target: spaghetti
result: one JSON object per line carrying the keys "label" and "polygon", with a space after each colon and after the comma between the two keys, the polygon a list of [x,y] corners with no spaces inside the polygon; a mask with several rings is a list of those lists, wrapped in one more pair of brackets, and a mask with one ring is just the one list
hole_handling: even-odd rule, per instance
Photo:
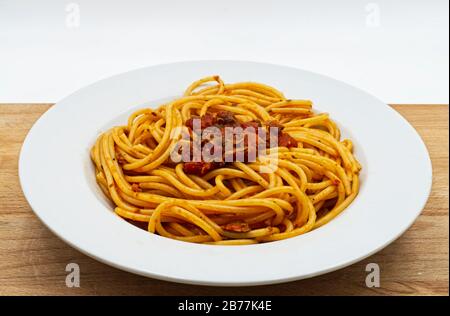
{"label": "spaghetti", "polygon": [[[190,85],[183,96],[156,109],[143,108],[135,112],[129,117],[127,125],[114,127],[100,135],[91,150],[91,157],[94,164],[98,185],[115,206],[115,213],[126,220],[155,234],[182,241],[221,245],[241,245],[280,240],[304,234],[329,222],[345,209],[358,195],[360,165],[353,154],[353,143],[347,139],[341,140],[339,129],[326,113],[313,113],[311,100],[288,100],[281,92],[267,85],[251,82],[225,84],[218,75],[201,79]],[[221,128],[225,126],[243,127],[278,128],[278,146],[267,148],[264,156],[252,160],[225,162],[173,162],[170,157],[180,142],[182,131],[188,130],[192,137],[192,121],[199,118],[201,127],[214,126]],[[252,148],[247,144],[244,150],[248,153]],[[262,172],[263,168],[269,168],[270,172]]]}

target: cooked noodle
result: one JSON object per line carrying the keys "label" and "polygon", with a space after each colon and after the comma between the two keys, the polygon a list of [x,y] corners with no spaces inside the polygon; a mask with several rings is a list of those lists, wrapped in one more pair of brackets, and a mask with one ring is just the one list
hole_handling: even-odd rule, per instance
{"label": "cooked noodle", "polygon": [[[250,82],[226,84],[217,75],[194,82],[182,97],[161,106],[156,110],[147,108],[138,110],[130,116],[127,125],[115,127],[100,135],[91,151],[91,156],[95,165],[97,182],[104,193],[115,205],[115,211],[118,215],[139,226],[143,225],[150,232],[166,237],[189,242],[224,245],[242,245],[286,239],[306,233],[329,222],[345,209],[358,194],[360,165],[354,156],[352,143],[349,139],[341,140],[339,129],[326,113],[314,114],[310,100],[288,100],[280,91],[266,85]],[[170,157],[179,139],[173,131],[183,127],[194,117],[205,118],[209,115],[214,118],[219,113],[225,113],[239,124],[253,121],[263,127],[272,126],[274,121],[280,127],[285,143],[279,143],[279,147],[267,149],[266,159],[258,158],[251,162],[236,161],[207,169],[210,165],[199,163],[201,169],[190,172],[187,163],[172,163]],[[274,166],[273,172],[263,173],[261,168]]]}

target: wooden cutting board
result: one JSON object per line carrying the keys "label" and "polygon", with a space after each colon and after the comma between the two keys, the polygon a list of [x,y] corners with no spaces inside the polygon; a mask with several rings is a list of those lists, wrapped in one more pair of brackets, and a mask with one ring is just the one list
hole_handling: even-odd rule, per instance
{"label": "wooden cutting board", "polygon": [[[225,288],[184,285],[150,279],[118,270],[93,260],[67,245],[52,234],[35,216],[24,198],[19,183],[17,166],[20,147],[28,131],[36,121],[52,104],[2,104],[0,108],[0,295],[225,295],[449,295],[449,289],[449,137],[448,130],[449,107],[445,105],[393,105],[419,132],[427,145],[433,164],[433,187],[430,198],[424,210],[416,222],[403,236],[380,252],[347,268],[311,279],[276,285],[255,287]],[[377,263],[381,269],[381,288],[368,288],[365,284],[367,263]],[[73,262],[79,264],[81,273],[80,288],[66,288],[66,265]],[[411,179],[398,179],[402,181],[414,181],[413,172]]]}

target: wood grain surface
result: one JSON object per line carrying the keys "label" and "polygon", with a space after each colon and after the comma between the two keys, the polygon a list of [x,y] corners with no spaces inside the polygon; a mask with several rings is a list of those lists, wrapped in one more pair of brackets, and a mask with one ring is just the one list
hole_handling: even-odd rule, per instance
{"label": "wood grain surface", "polygon": [[[449,295],[449,193],[448,189],[449,149],[449,132],[448,125],[449,107],[445,105],[400,105],[394,106],[420,133],[429,150],[433,165],[433,189],[426,207],[416,222],[403,236],[380,252],[363,261],[338,271],[310,279],[277,285],[253,287],[227,288],[183,285],[146,278],[118,270],[93,260],[67,245],[51,233],[35,216],[24,198],[19,183],[17,166],[20,147],[30,127],[51,105],[47,104],[2,104],[0,108],[0,295]],[[366,265],[373,262],[379,264],[381,269],[381,288],[370,288],[365,287]],[[81,287],[69,288],[65,286],[66,266],[70,262],[78,263],[81,271]],[[403,181],[415,181],[411,178]]]}

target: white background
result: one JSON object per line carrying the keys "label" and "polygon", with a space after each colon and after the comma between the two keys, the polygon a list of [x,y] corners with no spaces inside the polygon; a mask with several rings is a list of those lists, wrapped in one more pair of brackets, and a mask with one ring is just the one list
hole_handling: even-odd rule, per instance
{"label": "white background", "polygon": [[[0,0],[0,102],[55,102],[72,92],[92,82],[124,71],[156,64],[188,60],[221,59],[257,61],[288,65],[324,74],[346,82],[370,92],[388,103],[449,103],[449,4],[447,0],[380,0],[376,1],[354,0],[317,0],[313,1],[285,0],[225,0],[103,1]],[[76,16],[79,8],[79,22]]]}

